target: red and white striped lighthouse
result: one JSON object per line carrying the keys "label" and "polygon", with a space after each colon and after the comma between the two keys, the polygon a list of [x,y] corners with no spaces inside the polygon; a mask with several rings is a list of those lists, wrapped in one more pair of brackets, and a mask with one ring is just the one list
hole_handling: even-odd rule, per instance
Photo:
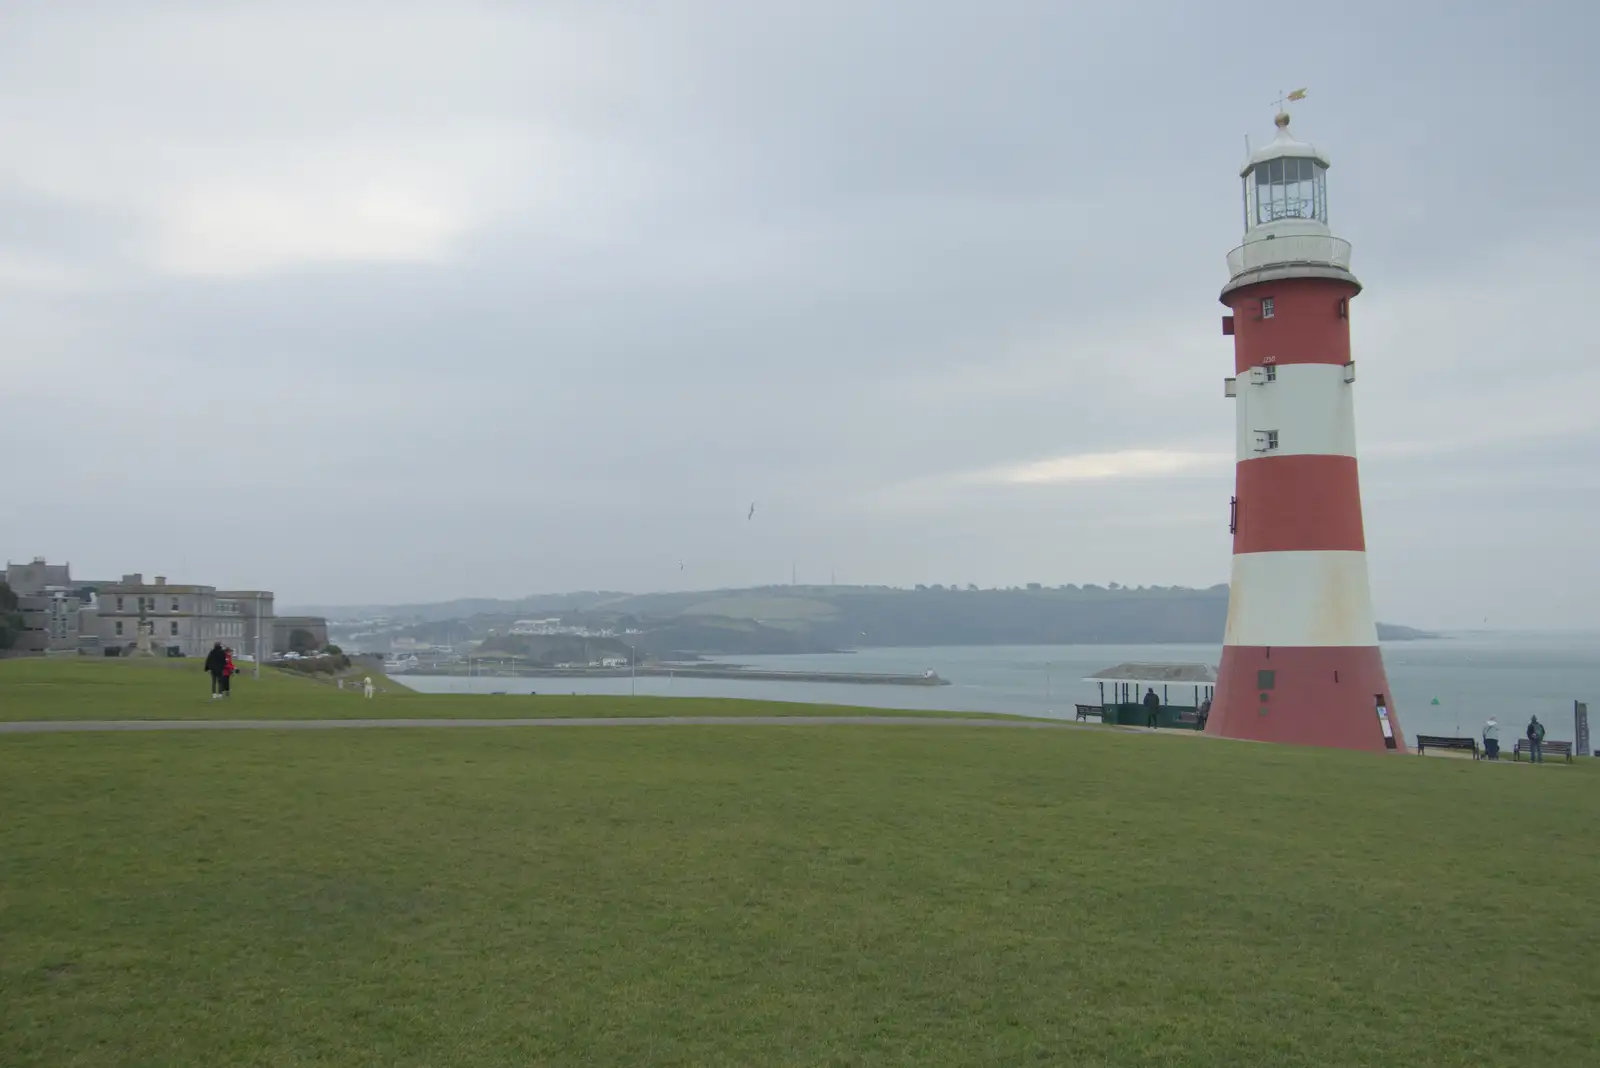
{"label": "red and white striped lighthouse", "polygon": [[1233,738],[1378,751],[1405,748],[1378,645],[1366,561],[1353,412],[1354,367],[1349,341],[1350,303],[1362,288],[1350,269],[1350,245],[1329,230],[1325,155],[1289,134],[1289,115],[1279,112],[1276,139],[1250,156],[1243,170],[1245,242],[1228,254],[1230,279],[1219,297],[1233,314],[1224,318],[1224,333],[1234,336],[1236,377],[1227,380],[1226,393],[1235,399],[1237,419],[1236,491],[1232,504],[1233,553],[1226,635],[1208,732]]}

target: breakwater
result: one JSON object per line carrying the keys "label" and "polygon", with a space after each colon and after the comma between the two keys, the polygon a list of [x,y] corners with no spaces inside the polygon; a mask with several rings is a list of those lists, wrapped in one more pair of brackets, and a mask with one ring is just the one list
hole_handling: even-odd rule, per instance
{"label": "breakwater", "polygon": [[[934,673],[917,674],[778,670],[719,664],[657,664],[641,665],[636,668],[548,668],[502,663],[478,663],[470,670],[473,677],[560,678],[610,679],[636,677],[675,678],[913,686],[948,686],[951,682]],[[465,664],[421,668],[396,677],[400,679],[416,675],[468,676],[469,672]]]}

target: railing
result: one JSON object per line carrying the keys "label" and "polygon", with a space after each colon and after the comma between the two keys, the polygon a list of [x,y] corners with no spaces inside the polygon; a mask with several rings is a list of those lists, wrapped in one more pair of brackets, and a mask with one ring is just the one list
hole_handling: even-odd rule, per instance
{"label": "railing", "polygon": [[1351,250],[1350,242],[1331,236],[1308,234],[1276,236],[1246,243],[1230,251],[1227,256],[1230,277],[1236,277],[1247,272],[1263,268],[1283,265],[1304,264],[1349,269]]}

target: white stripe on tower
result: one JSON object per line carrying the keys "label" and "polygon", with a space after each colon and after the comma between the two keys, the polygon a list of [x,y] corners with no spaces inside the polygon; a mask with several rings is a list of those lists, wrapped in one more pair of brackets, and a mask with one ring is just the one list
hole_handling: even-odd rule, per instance
{"label": "white stripe on tower", "polygon": [[[1254,431],[1276,430],[1278,443],[1270,458],[1294,455],[1317,455],[1356,456],[1352,389],[1345,381],[1345,367],[1322,363],[1284,363],[1260,367],[1260,385],[1251,381],[1252,374],[1241,375],[1237,387],[1237,459],[1241,462],[1270,457],[1255,451]],[[1275,380],[1267,381],[1268,367]]]}
{"label": "white stripe on tower", "polygon": [[1334,550],[1284,551],[1238,554],[1233,557],[1225,646],[1298,647],[1376,646],[1377,640],[1370,595],[1365,553]]}

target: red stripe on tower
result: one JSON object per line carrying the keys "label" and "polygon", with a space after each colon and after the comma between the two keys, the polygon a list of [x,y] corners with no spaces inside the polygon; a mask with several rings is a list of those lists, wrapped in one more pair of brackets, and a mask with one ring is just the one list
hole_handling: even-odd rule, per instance
{"label": "red stripe on tower", "polygon": [[1239,502],[1234,543],[1235,554],[1281,551],[1306,551],[1323,550],[1357,552],[1365,551],[1357,462],[1353,456],[1327,455],[1297,455],[1269,456],[1238,463],[1236,477],[1236,496]]}
{"label": "red stripe on tower", "polygon": [[1349,244],[1331,234],[1327,224],[1326,156],[1289,135],[1287,114],[1279,114],[1275,141],[1253,154],[1244,166],[1245,242],[1228,255],[1230,279],[1220,298],[1232,313],[1236,377],[1228,385],[1238,409],[1234,544],[1227,629],[1208,732],[1235,738],[1380,751],[1405,748],[1377,641],[1366,560],[1353,413],[1354,364],[1350,356],[1348,303],[1362,288],[1349,269]]}

